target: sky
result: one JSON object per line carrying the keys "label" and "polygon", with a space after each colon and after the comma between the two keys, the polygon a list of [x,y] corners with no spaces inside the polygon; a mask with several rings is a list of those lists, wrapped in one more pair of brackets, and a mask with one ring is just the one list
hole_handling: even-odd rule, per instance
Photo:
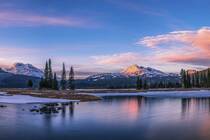
{"label": "sky", "polygon": [[0,67],[7,67],[16,62],[30,63],[42,69],[47,58],[51,58],[53,63],[53,67],[57,70],[61,69],[63,61],[69,68],[72,64],[77,71],[106,72],[116,72],[130,65],[135,64],[147,67],[152,67],[167,72],[179,72],[181,68],[190,69],[202,69],[207,68],[210,64],[210,20],[209,16],[210,10],[210,0],[178,0],[174,1],[166,0],[0,0]]}

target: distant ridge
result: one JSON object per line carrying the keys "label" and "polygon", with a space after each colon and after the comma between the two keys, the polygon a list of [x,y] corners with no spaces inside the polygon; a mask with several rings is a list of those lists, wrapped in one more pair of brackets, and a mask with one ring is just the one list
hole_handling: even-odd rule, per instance
{"label": "distant ridge", "polygon": [[135,88],[136,84],[136,79],[139,75],[140,76],[144,79],[148,80],[152,83],[167,82],[178,83],[180,82],[180,78],[178,74],[172,73],[165,73],[159,70],[158,70],[148,67],[139,66],[135,64],[126,68],[122,71],[117,73],[103,73],[97,74],[90,76],[85,79],[81,80],[78,80],[77,85],[81,88]]}
{"label": "distant ridge", "polygon": [[16,74],[8,72],[7,73],[4,69],[0,68],[0,88],[27,88],[27,84],[29,80],[32,80],[34,85],[34,87],[38,87],[39,85],[40,78],[38,77],[24,75],[20,74]]}
{"label": "distant ridge", "polygon": [[0,69],[0,73],[8,73],[5,71],[1,68]]}
{"label": "distant ridge", "polygon": [[12,66],[12,67],[5,69],[5,71],[11,73],[20,75],[31,76],[40,78],[43,77],[43,71],[30,64],[16,63],[15,62]]}
{"label": "distant ridge", "polygon": [[90,80],[95,81],[106,79],[119,78],[124,78],[140,76],[147,78],[168,77],[178,77],[178,75],[174,73],[165,73],[159,70],[154,69],[149,67],[137,66],[139,65],[136,64],[132,65],[126,68],[122,71],[118,73],[104,73],[93,75],[88,77],[87,80],[92,81]]}

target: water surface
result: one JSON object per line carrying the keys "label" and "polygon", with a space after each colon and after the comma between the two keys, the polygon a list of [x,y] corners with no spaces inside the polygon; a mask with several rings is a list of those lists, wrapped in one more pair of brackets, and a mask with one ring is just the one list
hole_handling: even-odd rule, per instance
{"label": "water surface", "polygon": [[105,97],[103,101],[74,103],[71,105],[66,107],[58,114],[48,115],[44,114],[32,113],[28,110],[35,105],[29,104],[7,104],[8,108],[0,108],[0,140],[45,140],[125,140],[171,140],[184,140],[188,139],[193,140],[210,140],[210,98],[187,98],[183,99],[179,98],[164,98],[144,97],[134,96],[132,97]]}

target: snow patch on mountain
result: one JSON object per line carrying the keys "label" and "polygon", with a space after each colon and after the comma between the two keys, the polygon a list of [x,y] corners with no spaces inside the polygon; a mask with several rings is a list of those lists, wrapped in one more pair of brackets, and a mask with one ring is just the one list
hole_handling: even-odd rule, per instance
{"label": "snow patch on mountain", "polygon": [[0,68],[0,73],[7,73],[4,69]]}
{"label": "snow patch on mountain", "polygon": [[30,64],[16,63],[11,67],[4,70],[10,73],[21,75],[31,76],[35,77],[39,77],[39,78],[43,77],[43,71],[37,68]]}
{"label": "snow patch on mountain", "polygon": [[139,66],[135,64],[136,65],[132,65],[122,71],[123,74],[129,76],[139,76],[154,77],[158,77],[156,76],[161,77],[171,76],[167,73],[165,73],[161,71],[148,67]]}
{"label": "snow patch on mountain", "polygon": [[120,73],[100,73],[102,74],[98,74],[90,76],[86,79],[89,81],[93,81],[104,80],[109,80],[115,78],[125,78],[126,76]]}

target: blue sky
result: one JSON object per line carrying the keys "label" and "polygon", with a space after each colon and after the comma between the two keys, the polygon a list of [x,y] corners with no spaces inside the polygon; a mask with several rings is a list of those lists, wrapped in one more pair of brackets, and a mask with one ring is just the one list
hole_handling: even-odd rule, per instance
{"label": "blue sky", "polygon": [[59,69],[64,61],[68,66],[73,65],[80,71],[116,71],[135,63],[140,65],[153,67],[168,72],[177,72],[182,68],[195,68],[199,69],[209,66],[209,54],[210,40],[207,38],[210,34],[208,13],[210,13],[210,2],[206,0],[178,0],[174,1],[164,0],[64,0],[60,1],[56,0],[1,0],[0,7],[0,65],[7,66],[18,61],[26,63],[31,63],[41,68],[45,61],[49,57],[53,59],[55,68]]}

